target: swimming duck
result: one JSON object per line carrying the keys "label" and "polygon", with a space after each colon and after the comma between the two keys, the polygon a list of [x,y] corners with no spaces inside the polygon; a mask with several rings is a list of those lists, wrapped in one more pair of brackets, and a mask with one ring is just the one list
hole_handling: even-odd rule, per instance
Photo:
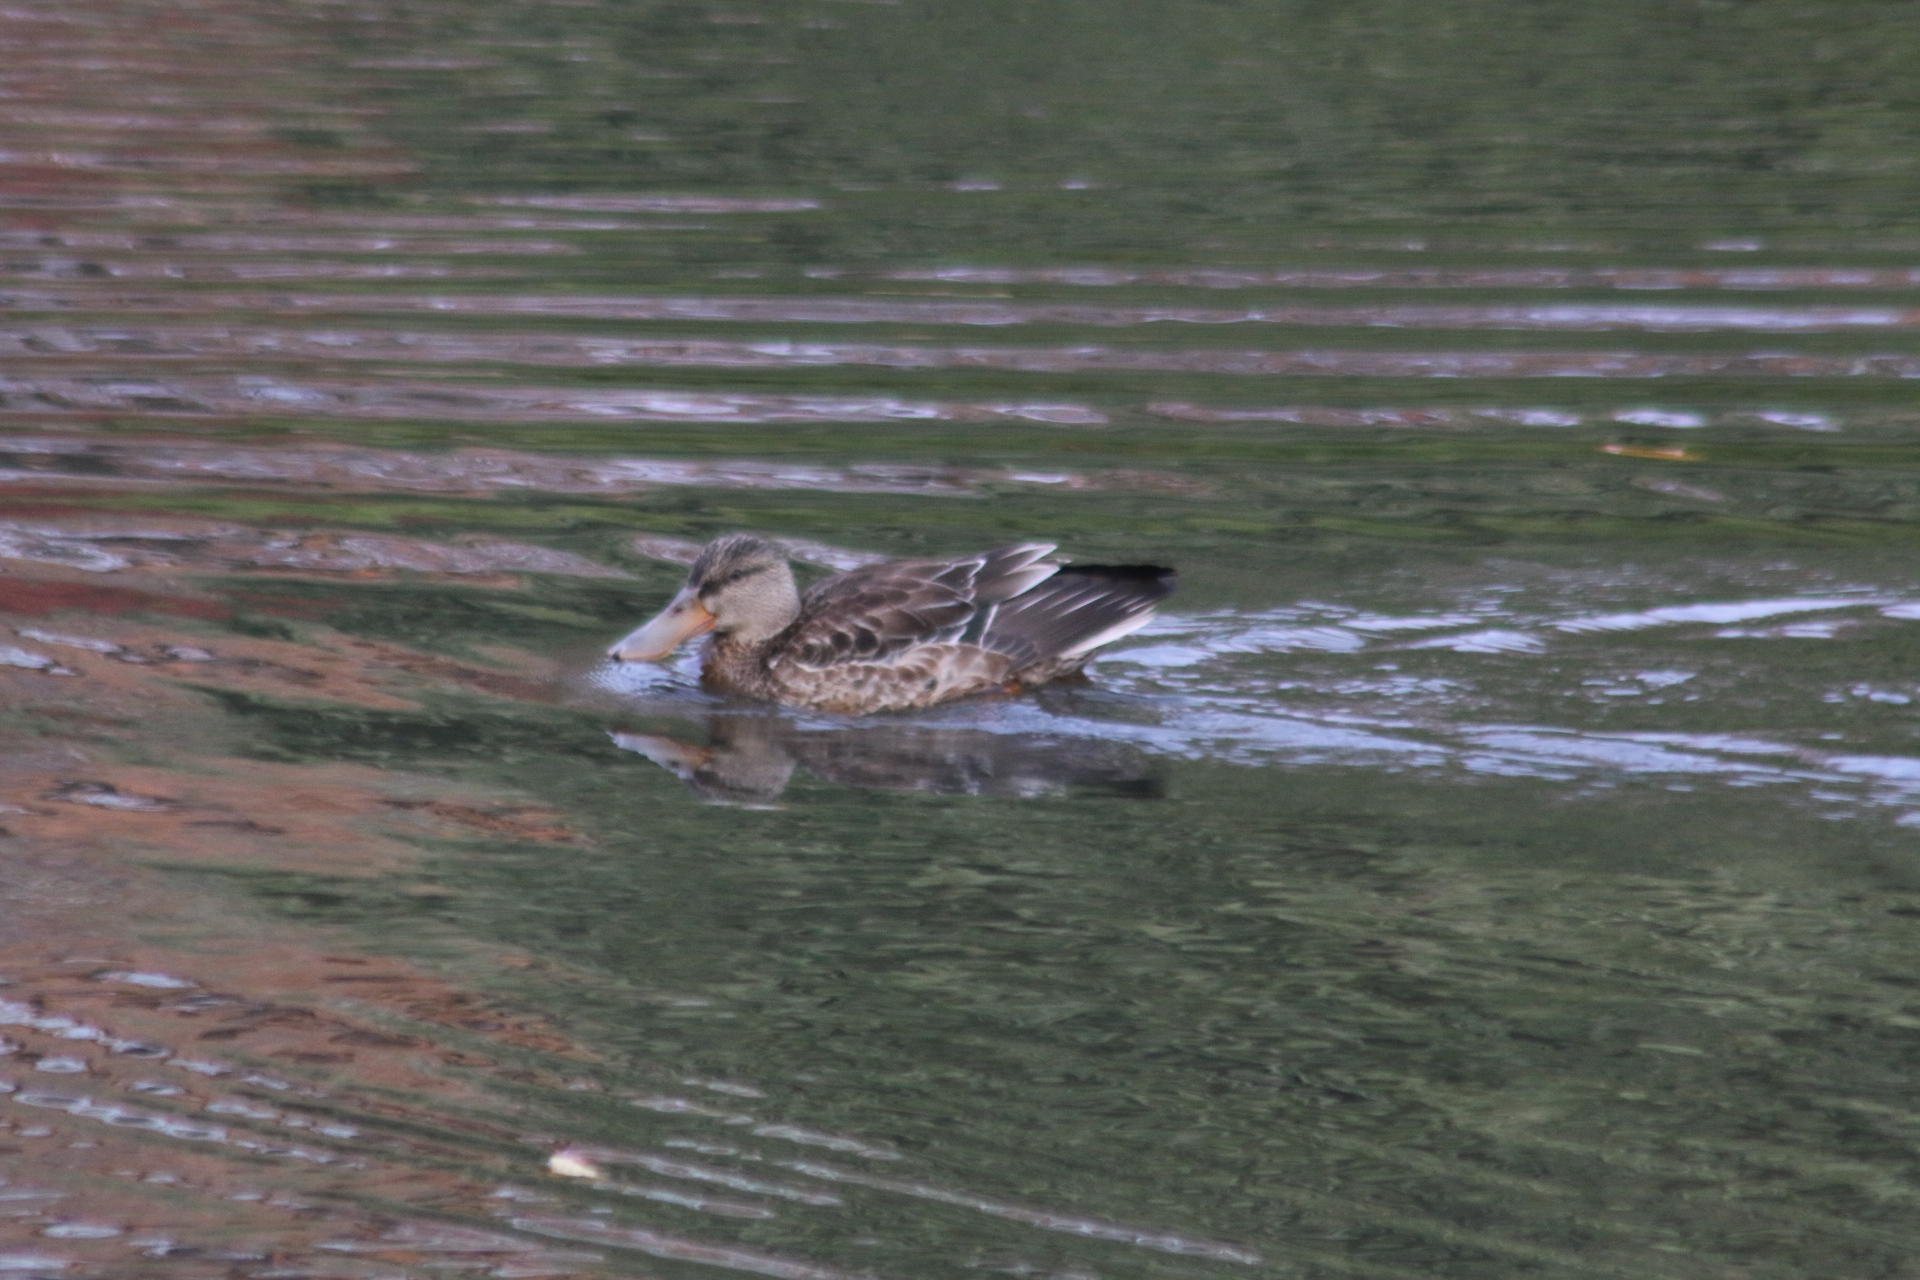
{"label": "swimming duck", "polygon": [[1144,626],[1174,586],[1173,571],[1150,566],[1068,565],[1047,559],[1056,544],[1017,543],[958,558],[887,561],[840,573],[799,592],[783,547],[753,534],[729,534],[710,543],[692,564],[686,584],[660,614],[615,644],[608,653],[615,661],[659,661],[691,637],[711,634],[703,660],[703,682],[721,693],[845,714],[915,709],[989,691],[1016,691],[1078,672],[1098,649]]}

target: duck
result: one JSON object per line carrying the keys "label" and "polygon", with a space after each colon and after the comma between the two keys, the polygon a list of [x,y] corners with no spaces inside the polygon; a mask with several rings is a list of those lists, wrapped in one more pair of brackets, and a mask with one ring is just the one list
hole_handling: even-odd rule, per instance
{"label": "duck", "polygon": [[831,576],[800,592],[784,546],[753,533],[732,533],[714,539],[693,560],[685,584],[660,612],[607,650],[613,662],[659,662],[691,638],[706,636],[701,682],[720,695],[848,715],[921,709],[985,693],[1014,693],[1079,673],[1096,651],[1144,627],[1177,584],[1174,570],[1148,565],[1078,565],[1051,559],[1057,543],[1017,543],[955,558],[886,560]]}

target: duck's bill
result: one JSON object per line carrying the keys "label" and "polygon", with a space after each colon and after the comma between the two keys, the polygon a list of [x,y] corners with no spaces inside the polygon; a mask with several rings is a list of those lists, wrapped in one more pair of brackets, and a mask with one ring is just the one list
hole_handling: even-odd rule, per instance
{"label": "duck's bill", "polygon": [[658,615],[616,643],[609,651],[609,657],[622,662],[651,662],[665,658],[687,640],[711,630],[715,623],[715,616],[690,593],[683,591]]}

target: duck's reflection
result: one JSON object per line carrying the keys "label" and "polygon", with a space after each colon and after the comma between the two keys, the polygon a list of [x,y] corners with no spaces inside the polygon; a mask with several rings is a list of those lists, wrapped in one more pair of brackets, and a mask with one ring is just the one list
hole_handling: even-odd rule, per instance
{"label": "duck's reflection", "polygon": [[1152,759],[1130,744],[1097,738],[997,732],[972,727],[883,722],[827,727],[800,724],[774,713],[720,712],[705,719],[704,733],[678,737],[615,730],[610,735],[616,745],[636,752],[678,776],[699,797],[710,802],[754,806],[776,802],[799,769],[827,782],[856,787],[941,794],[1026,798],[1088,793],[1127,798],[1157,798],[1164,793],[1163,777]]}

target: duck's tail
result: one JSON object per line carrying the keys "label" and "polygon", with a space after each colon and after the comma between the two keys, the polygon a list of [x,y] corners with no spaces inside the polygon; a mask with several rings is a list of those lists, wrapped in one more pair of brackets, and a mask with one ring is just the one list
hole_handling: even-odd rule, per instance
{"label": "duck's tail", "polygon": [[995,606],[977,642],[982,647],[1012,657],[1017,678],[1036,681],[1050,679],[1078,668],[1099,648],[1139,629],[1152,619],[1155,605],[1175,591],[1176,572],[1153,565],[1067,565],[1028,590]]}

